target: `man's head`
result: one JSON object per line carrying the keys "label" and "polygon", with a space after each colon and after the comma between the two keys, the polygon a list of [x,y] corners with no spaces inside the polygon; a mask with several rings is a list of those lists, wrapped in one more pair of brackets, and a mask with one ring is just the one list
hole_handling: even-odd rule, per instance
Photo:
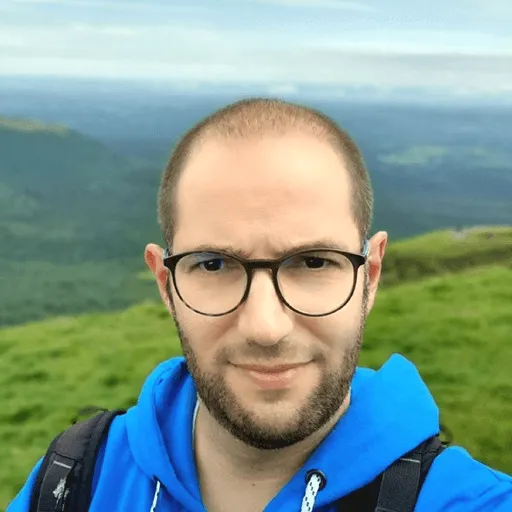
{"label": "man's head", "polygon": [[[203,297],[202,309],[226,299],[217,283],[237,284],[244,274],[232,261],[195,256],[198,265],[181,266],[178,282],[170,283],[169,270],[162,264],[162,249],[150,244],[146,250],[146,260],[157,280],[162,298],[176,321],[187,362],[203,403],[220,424],[245,443],[262,448],[279,448],[298,442],[323,427],[340,409],[346,399],[359,354],[366,317],[374,302],[387,236],[380,232],[371,239],[368,263],[353,270],[348,259],[334,264],[320,252],[285,261],[278,283],[288,300],[299,296],[312,308],[322,304],[327,289],[339,298],[352,291],[349,285],[356,279],[351,299],[342,308],[327,316],[308,316],[293,311],[278,297],[270,270],[260,269],[253,272],[249,294],[236,310],[222,316],[205,316],[179,298],[175,284],[181,292],[192,275],[202,276],[193,289]],[[247,259],[275,259],[292,253],[300,246],[332,247],[359,255],[370,230],[372,211],[372,191],[361,155],[348,135],[322,114],[303,107],[272,100],[247,100],[232,105],[210,116],[186,134],[173,153],[163,177],[159,198],[159,218],[165,240],[172,254],[202,250],[235,253]]]}

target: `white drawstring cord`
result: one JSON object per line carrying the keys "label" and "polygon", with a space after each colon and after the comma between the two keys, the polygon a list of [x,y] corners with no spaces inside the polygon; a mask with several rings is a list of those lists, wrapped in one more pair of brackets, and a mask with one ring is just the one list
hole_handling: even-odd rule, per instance
{"label": "white drawstring cord", "polygon": [[323,485],[325,485],[325,481],[323,477],[317,472],[312,472],[307,482],[305,493],[303,499],[301,508],[301,512],[312,512],[313,510],[317,494]]}
{"label": "white drawstring cord", "polygon": [[156,483],[156,488],[154,496],[152,505],[150,511],[151,512],[155,512],[161,487],[161,484],[159,480],[157,480]]}
{"label": "white drawstring cord", "polygon": [[[161,484],[159,480],[157,478],[156,480],[156,487],[150,512],[155,512],[161,488]],[[197,414],[199,405],[199,401],[197,401],[196,404],[194,411],[193,422],[193,433],[194,433]]]}

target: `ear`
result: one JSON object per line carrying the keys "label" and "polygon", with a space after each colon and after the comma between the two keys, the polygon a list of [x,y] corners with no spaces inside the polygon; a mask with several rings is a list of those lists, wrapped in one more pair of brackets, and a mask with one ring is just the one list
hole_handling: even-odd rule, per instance
{"label": "ear", "polygon": [[154,276],[158,287],[161,298],[170,313],[171,311],[171,306],[169,296],[168,296],[166,284],[168,279],[172,279],[169,275],[169,270],[163,265],[163,255],[164,251],[163,248],[155,244],[148,244],[145,249],[144,256],[146,264]]}
{"label": "ear", "polygon": [[367,265],[368,265],[369,292],[368,313],[373,307],[376,294],[380,280],[382,269],[382,264],[388,240],[388,234],[382,231],[375,234],[369,241],[370,247]]}

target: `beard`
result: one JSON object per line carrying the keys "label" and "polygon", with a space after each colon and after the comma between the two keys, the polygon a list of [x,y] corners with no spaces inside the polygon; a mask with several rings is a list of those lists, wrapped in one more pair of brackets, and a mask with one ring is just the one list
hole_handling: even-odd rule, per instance
{"label": "beard", "polygon": [[[368,313],[369,281],[367,273],[365,272],[362,306],[359,322],[355,332],[341,336],[340,345],[347,347],[339,364],[336,368],[324,371],[318,384],[300,408],[296,409],[295,418],[284,427],[280,428],[256,419],[252,413],[243,405],[220,374],[204,371],[188,337],[177,317],[171,293],[169,293],[171,308],[188,369],[194,380],[199,397],[214,419],[234,437],[247,445],[258,449],[271,450],[281,449],[295,444],[309,437],[329,422],[341,408],[348,395],[360,355],[366,318]],[[268,357],[275,357],[284,351],[280,343],[271,347],[262,347],[253,342],[247,342],[248,353]]]}

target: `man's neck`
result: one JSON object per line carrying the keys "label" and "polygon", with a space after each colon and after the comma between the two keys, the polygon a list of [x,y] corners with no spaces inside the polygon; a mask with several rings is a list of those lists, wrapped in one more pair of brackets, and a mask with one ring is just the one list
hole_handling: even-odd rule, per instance
{"label": "man's neck", "polygon": [[350,400],[350,393],[339,410],[329,422],[311,436],[296,444],[282,449],[274,450],[261,450],[247,445],[234,437],[214,419],[204,405],[200,402],[196,420],[194,442],[196,463],[203,496],[222,486],[221,482],[217,480],[218,475],[222,475],[222,481],[228,482],[231,489],[238,487],[240,490],[248,481],[256,493],[258,486],[263,493],[269,494],[269,499],[283,487],[302,466],[310,455],[326,436],[346,410]]}

